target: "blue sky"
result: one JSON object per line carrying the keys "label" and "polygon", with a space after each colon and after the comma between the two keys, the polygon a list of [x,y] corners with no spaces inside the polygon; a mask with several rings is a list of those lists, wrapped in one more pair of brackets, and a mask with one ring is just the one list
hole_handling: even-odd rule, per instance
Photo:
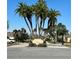
{"label": "blue sky", "polygon": [[[12,32],[14,29],[18,29],[23,28],[27,29],[28,32],[27,26],[25,22],[22,17],[20,17],[17,13],[16,15],[15,10],[18,6],[19,1],[20,2],[24,2],[29,5],[35,4],[38,0],[7,0],[7,18],[9,22],[9,27],[8,31]],[[70,32],[71,30],[71,1],[69,0],[46,0],[47,5],[50,10],[50,8],[58,10],[61,14],[61,16],[57,17],[57,20],[59,24],[60,22],[64,24],[64,26],[65,24],[67,28]],[[33,25],[35,28],[35,17],[34,16],[32,17]],[[47,26],[47,23],[44,24],[46,24],[45,27]]]}

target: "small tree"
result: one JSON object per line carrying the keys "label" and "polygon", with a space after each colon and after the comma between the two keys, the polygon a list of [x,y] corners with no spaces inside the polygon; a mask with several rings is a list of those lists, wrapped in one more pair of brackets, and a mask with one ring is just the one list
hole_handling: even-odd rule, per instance
{"label": "small tree", "polygon": [[59,23],[58,26],[57,32],[57,36],[62,35],[62,45],[64,45],[64,37],[63,39],[64,35],[66,35],[68,33],[68,29],[67,31],[66,26],[61,23]]}
{"label": "small tree", "polygon": [[14,31],[13,29],[13,33],[15,41],[18,42],[18,32],[16,28]]}
{"label": "small tree", "polygon": [[23,28],[20,29],[22,30],[15,30],[17,29],[13,30],[14,34],[14,36],[15,40],[19,42],[23,42],[29,38],[29,35],[27,34],[25,29]]}

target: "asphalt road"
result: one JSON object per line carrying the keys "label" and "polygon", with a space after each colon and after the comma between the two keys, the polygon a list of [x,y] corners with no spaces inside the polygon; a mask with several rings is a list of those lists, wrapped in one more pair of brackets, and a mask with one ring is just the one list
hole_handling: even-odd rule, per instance
{"label": "asphalt road", "polygon": [[32,47],[34,48],[28,47],[24,47],[20,48],[7,48],[7,59],[71,59],[71,49],[69,48],[40,48],[34,47],[36,48]]}

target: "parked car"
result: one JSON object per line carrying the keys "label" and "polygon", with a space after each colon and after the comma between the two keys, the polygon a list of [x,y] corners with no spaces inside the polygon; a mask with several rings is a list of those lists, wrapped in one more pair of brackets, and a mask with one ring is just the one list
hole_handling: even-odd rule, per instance
{"label": "parked car", "polygon": [[8,44],[15,43],[15,40],[9,39],[7,39],[7,42]]}

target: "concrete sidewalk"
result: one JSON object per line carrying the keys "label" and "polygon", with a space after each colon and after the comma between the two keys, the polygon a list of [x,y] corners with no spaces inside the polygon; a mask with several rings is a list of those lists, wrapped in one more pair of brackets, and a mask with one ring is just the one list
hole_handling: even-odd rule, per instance
{"label": "concrete sidewalk", "polygon": [[28,43],[20,43],[17,45],[8,46],[8,48],[11,47],[18,47],[16,48],[20,47],[24,47],[28,46]]}
{"label": "concrete sidewalk", "polygon": [[[57,44],[47,44],[47,48],[70,48],[65,46],[64,45],[58,44]],[[28,47],[29,44],[27,43],[20,43],[17,45],[8,46],[8,48],[15,48],[24,47]]]}

